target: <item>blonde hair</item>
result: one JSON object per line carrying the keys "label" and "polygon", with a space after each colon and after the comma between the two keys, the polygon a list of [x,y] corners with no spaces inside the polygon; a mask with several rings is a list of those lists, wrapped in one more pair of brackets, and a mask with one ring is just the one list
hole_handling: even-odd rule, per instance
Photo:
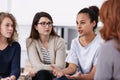
{"label": "blonde hair", "polygon": [[8,44],[10,44],[16,41],[17,41],[18,36],[16,28],[17,24],[15,17],[11,14],[6,12],[0,12],[0,24],[1,26],[2,22],[4,19],[5,18],[7,17],[11,19],[13,23],[13,33],[11,37],[7,39]]}

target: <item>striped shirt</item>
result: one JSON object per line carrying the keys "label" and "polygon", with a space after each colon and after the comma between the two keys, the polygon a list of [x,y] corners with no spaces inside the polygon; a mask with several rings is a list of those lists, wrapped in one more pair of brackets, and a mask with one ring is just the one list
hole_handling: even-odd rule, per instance
{"label": "striped shirt", "polygon": [[43,55],[43,63],[46,64],[51,64],[51,62],[50,55],[48,50],[42,46],[41,48],[41,52]]}

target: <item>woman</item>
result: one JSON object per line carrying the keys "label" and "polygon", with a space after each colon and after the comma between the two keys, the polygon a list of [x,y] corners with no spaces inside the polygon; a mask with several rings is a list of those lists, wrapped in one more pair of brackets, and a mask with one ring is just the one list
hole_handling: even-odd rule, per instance
{"label": "woman", "polygon": [[0,12],[0,80],[14,80],[18,79],[18,78],[20,74],[20,58],[21,48],[19,44],[16,39],[17,39],[17,35],[16,26],[17,24],[15,18],[12,14],[3,12]]}
{"label": "woman", "polygon": [[102,37],[105,41],[105,42],[100,48],[98,51],[99,51],[100,55],[98,59],[97,68],[96,66],[95,80],[120,80],[120,61],[119,63],[120,59],[120,8],[119,10],[120,6],[120,0],[106,0],[103,4],[100,10],[100,18],[104,25],[103,26],[103,27],[100,32]]}
{"label": "woman", "polygon": [[[98,56],[97,50],[99,47],[101,42],[103,41],[100,36],[95,33],[95,30],[97,26],[98,20],[98,14],[99,10],[96,6],[92,6],[88,8],[84,8],[78,12],[76,19],[76,22],[79,35],[78,37],[72,40],[70,52],[68,55],[66,59],[66,62],[69,63],[69,66],[66,68],[62,70],[61,70],[56,67],[52,65],[53,71],[54,75],[58,77],[58,79],[56,80],[66,80],[70,79],[85,80],[92,80],[94,78],[94,74],[96,69],[97,56]],[[79,71],[75,74],[76,70],[78,70]],[[74,74],[74,75],[70,76],[71,74]]]}
{"label": "woman", "polygon": [[51,80],[52,78],[52,72],[51,74],[52,69],[51,69],[50,65],[53,64],[58,67],[62,69],[63,67],[64,69],[65,63],[65,58],[66,54],[64,40],[58,36],[56,32],[54,30],[52,17],[47,13],[45,12],[39,12],[35,14],[33,21],[30,35],[28,39],[27,40],[27,45],[28,57],[32,66],[32,69],[30,70],[28,75],[34,78],[32,79],[35,80]]}

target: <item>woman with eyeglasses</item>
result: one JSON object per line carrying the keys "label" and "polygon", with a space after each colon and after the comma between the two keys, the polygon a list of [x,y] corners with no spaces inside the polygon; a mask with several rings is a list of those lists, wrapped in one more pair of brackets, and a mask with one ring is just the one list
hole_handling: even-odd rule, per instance
{"label": "woman with eyeglasses", "polygon": [[20,74],[20,59],[21,49],[20,45],[17,41],[17,37],[18,37],[17,31],[16,29],[17,25],[15,17],[10,13],[4,12],[0,12],[0,80],[17,80],[19,78]]}
{"label": "woman with eyeglasses", "polygon": [[32,24],[31,32],[29,38],[27,40],[26,45],[27,43],[27,48],[28,58],[30,62],[32,68],[29,71],[28,75],[32,77],[32,80],[52,80],[53,76],[51,71],[53,70],[51,69],[50,65],[53,64],[58,67],[62,69],[63,68],[65,67],[65,59],[66,53],[64,40],[60,37],[57,34],[54,29],[52,17],[48,13],[44,12],[39,12],[35,14]]}

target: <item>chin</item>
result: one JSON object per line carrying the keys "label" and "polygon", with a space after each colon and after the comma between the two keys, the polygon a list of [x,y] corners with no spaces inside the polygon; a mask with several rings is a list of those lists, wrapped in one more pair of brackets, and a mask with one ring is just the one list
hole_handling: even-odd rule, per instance
{"label": "chin", "polygon": [[11,38],[11,36],[6,36],[6,38]]}
{"label": "chin", "polygon": [[83,34],[79,34],[79,36],[83,36]]}

